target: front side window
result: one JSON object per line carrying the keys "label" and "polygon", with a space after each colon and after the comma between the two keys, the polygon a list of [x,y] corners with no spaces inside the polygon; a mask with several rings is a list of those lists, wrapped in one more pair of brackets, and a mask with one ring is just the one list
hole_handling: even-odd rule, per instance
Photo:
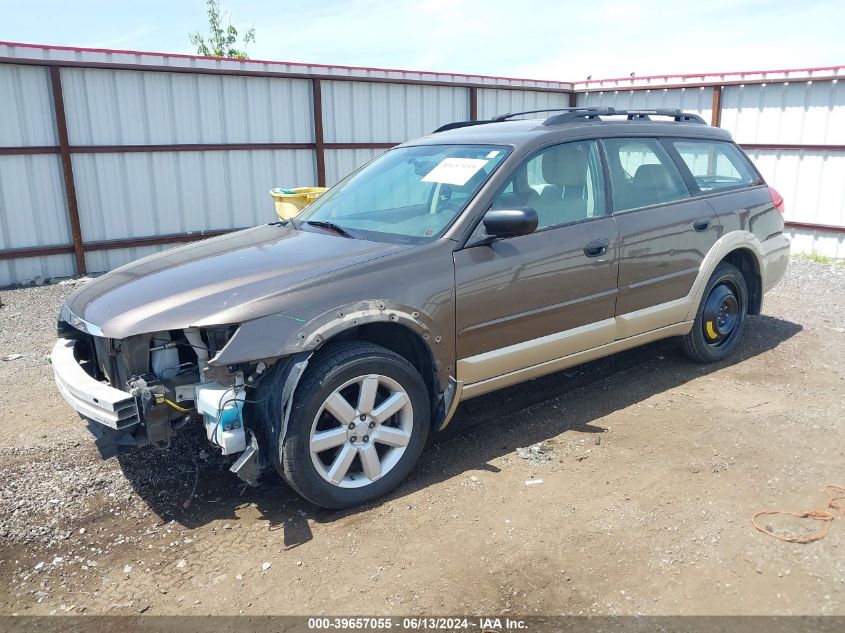
{"label": "front side window", "polygon": [[531,207],[537,212],[539,229],[582,221],[605,213],[604,190],[601,167],[595,141],[578,141],[545,148],[518,166],[507,184],[493,202],[492,208]]}
{"label": "front side window", "polygon": [[303,210],[293,221],[301,227],[309,222],[329,222],[357,238],[408,243],[423,243],[439,236],[460,213],[509,152],[508,147],[485,145],[428,145],[397,148],[387,152],[355,172]]}
{"label": "front side window", "polygon": [[665,149],[656,139],[642,138],[603,139],[609,169],[615,211],[620,211],[670,202],[687,198],[691,195],[679,171]]}
{"label": "front side window", "polygon": [[702,192],[714,191],[724,189],[748,186],[759,180],[746,159],[733,144],[727,142],[713,141],[683,140],[672,140],[671,142],[689,169]]}

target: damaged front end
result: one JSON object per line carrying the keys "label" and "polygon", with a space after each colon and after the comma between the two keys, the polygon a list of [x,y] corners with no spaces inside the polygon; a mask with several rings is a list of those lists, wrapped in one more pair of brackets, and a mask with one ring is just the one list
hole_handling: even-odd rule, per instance
{"label": "damaged front end", "polygon": [[174,330],[135,335],[119,340],[105,337],[97,327],[80,319],[64,305],[58,321],[58,337],[51,356],[56,383],[65,400],[86,420],[102,456],[108,458],[130,449],[150,445],[161,450],[169,448],[174,433],[189,423],[203,423],[208,441],[225,455],[240,455],[230,469],[253,486],[269,461],[260,451],[258,437],[266,437],[266,429],[256,427],[262,422],[248,420],[248,405],[255,402],[248,394],[257,387],[272,365],[272,360],[225,366],[214,366],[213,359],[236,331],[236,326]]}

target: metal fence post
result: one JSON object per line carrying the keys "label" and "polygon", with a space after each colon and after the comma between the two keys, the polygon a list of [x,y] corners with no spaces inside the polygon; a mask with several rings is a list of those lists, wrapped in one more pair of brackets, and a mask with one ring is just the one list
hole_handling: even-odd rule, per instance
{"label": "metal fence post", "polygon": [[711,124],[714,127],[719,127],[721,120],[721,104],[722,86],[718,85],[713,87],[712,105]]}
{"label": "metal fence post", "polygon": [[326,187],[325,152],[325,147],[323,125],[322,100],[321,86],[320,79],[316,78],[312,78],[313,109],[315,141],[315,154],[317,181],[317,186],[322,187]]}
{"label": "metal fence post", "polygon": [[68,135],[61,80],[61,69],[57,66],[50,66],[50,75],[59,147],[64,179],[69,221],[75,258],[77,273],[81,275],[87,274],[82,233],[81,228]]}

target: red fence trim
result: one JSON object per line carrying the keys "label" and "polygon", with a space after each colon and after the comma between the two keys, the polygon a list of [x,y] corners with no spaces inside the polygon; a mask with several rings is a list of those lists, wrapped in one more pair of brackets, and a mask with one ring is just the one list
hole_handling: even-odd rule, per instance
{"label": "red fence trim", "polygon": [[[340,65],[272,60],[246,59],[243,63],[317,68],[369,72],[379,72],[430,75],[488,80],[568,84],[573,82],[556,80],[520,78],[488,75],[459,73],[423,70],[416,70]],[[178,53],[166,53],[146,51],[59,46],[0,41],[0,46],[6,46],[22,48],[33,48],[39,50],[60,50],[74,52],[87,52],[105,54],[131,55],[149,57],[166,57],[202,61],[217,61],[231,63],[240,61],[229,58],[211,57]],[[43,60],[53,61],[60,65],[66,63],[61,60]],[[498,86],[488,85],[492,88]],[[137,64],[143,66],[146,64]]]}
{"label": "red fence trim", "polygon": [[574,89],[576,93],[643,91],[655,91],[675,89],[691,89],[711,87],[739,86],[748,85],[797,83],[835,81],[845,79],[845,74],[831,75],[807,77],[793,77],[758,79],[722,80],[666,84],[613,85],[579,88]]}
{"label": "red fence trim", "polygon": [[[571,82],[576,86],[591,84],[596,84],[606,82],[639,81],[677,78],[682,79],[688,78],[723,77],[745,75],[758,75],[775,74],[798,73],[808,73],[826,71],[837,71],[845,69],[845,65],[836,65],[832,66],[814,67],[788,69],[712,72],[684,74],[673,74],[653,75],[637,77],[620,77]],[[812,77],[792,78],[797,80],[804,79],[812,80]]]}
{"label": "red fence trim", "polygon": [[[70,154],[78,154],[168,152],[258,150],[314,150],[318,148],[318,144],[313,142],[293,143],[235,143],[201,144],[125,145],[86,145],[68,146]],[[387,149],[400,144],[395,142],[347,142],[343,143],[321,143],[324,150],[358,149]],[[60,146],[23,146],[21,147],[0,147],[0,156],[8,155],[55,154],[61,151]]]}
{"label": "red fence trim", "polygon": [[741,147],[747,150],[779,150],[802,151],[845,151],[845,145],[809,144],[784,144],[780,143],[770,144],[754,144],[740,143]]}
{"label": "red fence trim", "polygon": [[[248,59],[245,63],[348,70],[353,71],[404,73],[512,81],[568,84],[574,87],[609,82],[656,80],[678,78],[678,79],[716,77],[723,78],[731,76],[821,72],[822,71],[836,71],[845,69],[845,65],[766,70],[759,70],[650,75],[639,77],[619,77],[580,81],[572,81],[520,78],[488,75],[419,70],[383,68],[361,66],[333,65],[318,63],[293,62],[274,60],[260,60]],[[0,46],[5,46],[43,50],[60,50],[74,52],[131,55],[149,57],[170,57],[190,60],[231,62],[236,61],[229,58],[209,57],[188,54],[85,47],[59,46],[17,42],[0,41]],[[813,77],[800,77],[792,80],[817,80]]]}
{"label": "red fence trim", "polygon": [[810,223],[797,221],[785,221],[785,226],[788,228],[792,228],[816,231],[825,231],[837,233],[845,233],[845,226],[842,226],[823,224]]}
{"label": "red fence trim", "polygon": [[303,80],[320,79],[328,81],[353,82],[444,87],[457,88],[470,88],[474,87],[486,89],[529,91],[562,94],[571,94],[574,90],[570,87],[529,86],[508,84],[487,84],[480,82],[435,80],[398,77],[385,77],[362,75],[334,75],[323,73],[279,71],[251,70],[239,68],[215,68],[103,62],[86,62],[67,60],[58,60],[6,57],[0,57],[0,64],[24,65],[45,67],[102,69],[155,72],[240,76],[281,78]]}

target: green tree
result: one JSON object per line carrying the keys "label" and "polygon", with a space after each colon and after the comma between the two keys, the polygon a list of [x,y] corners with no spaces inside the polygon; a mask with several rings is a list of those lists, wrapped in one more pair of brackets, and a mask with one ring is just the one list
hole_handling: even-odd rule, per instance
{"label": "green tree", "polygon": [[209,23],[209,33],[207,39],[197,32],[190,35],[191,43],[197,47],[197,53],[204,56],[240,59],[249,59],[245,49],[250,42],[255,43],[255,30],[252,26],[245,32],[242,38],[242,50],[233,47],[238,43],[238,30],[231,23],[231,15],[227,15],[229,23],[226,28],[222,27],[219,0],[207,0],[207,11]]}

